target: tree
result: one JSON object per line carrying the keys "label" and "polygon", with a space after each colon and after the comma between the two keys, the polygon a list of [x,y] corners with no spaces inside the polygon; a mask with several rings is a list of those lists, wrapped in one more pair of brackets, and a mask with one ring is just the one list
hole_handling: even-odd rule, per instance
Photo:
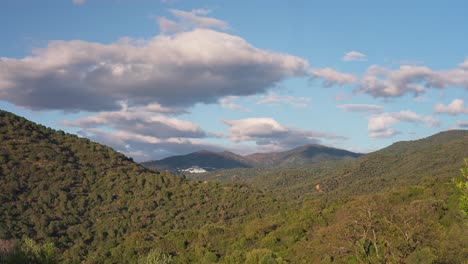
{"label": "tree", "polygon": [[453,180],[456,185],[457,189],[460,191],[459,204],[461,210],[464,216],[468,216],[468,158],[464,158],[465,163],[465,167],[460,169],[461,173],[460,177]]}

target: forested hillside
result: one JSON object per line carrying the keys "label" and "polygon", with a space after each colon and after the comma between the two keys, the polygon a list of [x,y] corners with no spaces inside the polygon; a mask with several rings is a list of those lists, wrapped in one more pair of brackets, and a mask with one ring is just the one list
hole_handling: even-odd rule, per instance
{"label": "forested hillside", "polygon": [[468,156],[468,130],[453,130],[439,133],[430,137],[413,141],[399,142],[381,150],[362,156],[358,159],[329,161],[321,162],[317,164],[284,168],[258,169],[235,169],[218,171],[195,175],[189,175],[189,177],[201,180],[216,180],[222,182],[240,182],[253,185],[279,193],[296,199],[308,196],[320,196],[327,195],[332,197],[380,192],[384,189],[426,183],[442,182],[450,179],[459,172],[459,168],[463,166],[463,159]]}
{"label": "forested hillside", "polygon": [[462,263],[468,258],[467,237],[466,192],[462,189],[465,179],[459,175],[467,149],[467,131],[451,131],[418,141],[398,143],[386,149],[361,157],[354,161],[328,162],[315,166],[277,171],[259,172],[247,181],[226,183],[210,180],[205,182],[148,170],[108,147],[68,134],[41,126],[9,113],[1,111],[0,119],[0,262],[13,263],[30,262],[35,263],[182,263]]}
{"label": "forested hillside", "polygon": [[183,177],[150,171],[108,147],[75,136],[34,124],[24,119],[3,111],[0,114],[0,210],[2,214],[0,221],[0,239],[18,239],[29,237],[41,242],[52,242],[61,250],[61,260],[98,262],[108,259],[118,262],[125,260],[134,260],[136,256],[154,248],[173,253],[177,247],[186,248],[187,239],[175,240],[170,236],[184,236],[187,231],[196,230],[209,223],[242,222],[244,218],[261,215],[277,206],[269,196],[253,188],[240,185],[222,186],[216,182],[204,183],[196,181],[186,181]]}
{"label": "forested hillside", "polygon": [[333,148],[320,145],[305,145],[287,151],[267,153],[257,153],[246,156],[249,159],[254,163],[264,167],[266,166],[273,167],[302,166],[312,164],[324,161],[331,161],[335,160],[356,158],[362,155],[362,154],[351,152],[346,150]]}

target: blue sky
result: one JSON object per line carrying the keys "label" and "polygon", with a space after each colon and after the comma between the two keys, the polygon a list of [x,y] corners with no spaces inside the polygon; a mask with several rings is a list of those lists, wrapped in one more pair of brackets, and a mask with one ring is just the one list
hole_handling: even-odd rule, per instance
{"label": "blue sky", "polygon": [[104,143],[139,160],[155,159],[202,149],[229,150],[239,153],[277,151],[311,143],[317,143],[362,152],[377,150],[396,141],[416,139],[449,129],[466,129],[468,125],[468,22],[466,1],[302,1],[191,1],[183,0],[149,1],[111,0],[39,1],[7,0],[0,2],[0,21],[2,36],[0,44],[0,108],[54,128],[60,129]]}

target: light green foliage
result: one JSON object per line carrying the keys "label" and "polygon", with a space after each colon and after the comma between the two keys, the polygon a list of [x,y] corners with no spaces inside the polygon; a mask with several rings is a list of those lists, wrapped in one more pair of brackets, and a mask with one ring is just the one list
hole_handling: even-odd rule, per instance
{"label": "light green foliage", "polygon": [[173,257],[169,255],[162,252],[158,250],[153,249],[145,256],[139,257],[138,262],[138,264],[169,264],[173,263],[172,258]]}
{"label": "light green foliage", "polygon": [[461,176],[459,178],[455,178],[454,181],[456,185],[456,186],[460,192],[459,201],[459,205],[462,212],[465,216],[468,216],[468,158],[464,158],[465,163],[465,167],[460,169],[461,172]]}
{"label": "light green foliage", "polygon": [[246,259],[245,264],[280,264],[284,262],[280,259],[282,258],[277,258],[273,252],[271,250],[267,249],[253,249],[253,250],[247,253],[246,255]]}
{"label": "light green foliage", "polygon": [[[18,244],[16,241],[0,240],[0,263],[28,263],[47,264],[51,264],[58,263],[57,250],[52,243],[45,243],[41,245],[37,243],[31,238],[26,238]],[[5,247],[8,243],[9,246]]]}

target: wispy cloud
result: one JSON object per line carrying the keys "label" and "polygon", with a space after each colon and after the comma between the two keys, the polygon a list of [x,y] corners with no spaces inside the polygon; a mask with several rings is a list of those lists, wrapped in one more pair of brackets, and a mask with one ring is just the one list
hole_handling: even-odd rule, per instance
{"label": "wispy cloud", "polygon": [[351,52],[347,52],[342,58],[343,61],[367,61],[367,55],[364,54],[356,51],[349,51]]}
{"label": "wispy cloud", "polygon": [[351,112],[355,112],[374,113],[380,113],[384,110],[383,106],[367,104],[341,104],[343,105],[338,105],[337,107],[344,110],[344,111]]}
{"label": "wispy cloud", "polygon": [[287,104],[294,107],[299,108],[305,108],[309,107],[309,102],[310,104],[311,99],[306,97],[298,97],[286,95],[279,95],[274,93],[267,95],[261,97],[263,98],[256,103],[259,104],[265,104],[272,105]]}
{"label": "wispy cloud", "polygon": [[161,33],[173,33],[190,30],[196,28],[201,28],[218,29],[225,30],[229,28],[229,26],[227,22],[207,16],[211,11],[204,9],[195,9],[191,11],[186,11],[174,9],[170,9],[170,13],[176,18],[173,20],[163,17],[158,18]]}
{"label": "wispy cloud", "polygon": [[312,69],[311,72],[311,78],[314,79],[322,79],[323,81],[323,85],[326,87],[331,87],[337,85],[343,85],[350,84],[358,82],[358,78],[354,75],[345,73],[342,73],[330,68],[323,68],[321,69]]}
{"label": "wispy cloud", "polygon": [[236,100],[240,98],[237,96],[226,96],[228,97],[224,97],[219,100],[219,105],[220,103],[221,107],[229,109],[236,110],[244,112],[251,112],[251,110],[241,105],[234,102]]}

